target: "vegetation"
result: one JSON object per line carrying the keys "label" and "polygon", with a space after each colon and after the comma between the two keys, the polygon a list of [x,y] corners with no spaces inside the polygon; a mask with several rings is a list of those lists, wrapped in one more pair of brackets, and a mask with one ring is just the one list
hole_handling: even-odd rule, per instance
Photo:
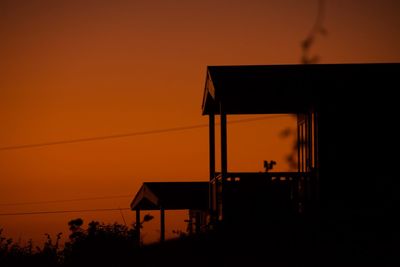
{"label": "vegetation", "polygon": [[[110,224],[106,224],[95,221],[90,222],[85,230],[83,227],[83,220],[79,218],[68,222],[70,232],[69,239],[62,248],[60,246],[61,232],[56,237],[54,241],[49,234],[46,234],[46,240],[42,247],[34,247],[32,240],[28,241],[26,245],[21,244],[3,236],[0,228],[0,266],[4,267],[23,266],[66,266],[123,266],[127,262],[132,262],[135,255],[139,247],[139,236],[135,224],[130,227],[118,223]],[[152,219],[152,216],[146,215],[144,220],[141,222],[140,227],[146,222]]]}
{"label": "vegetation", "polygon": [[49,234],[45,234],[46,236],[46,240],[43,245],[43,247],[34,247],[32,240],[29,240],[26,245],[22,244],[13,242],[12,238],[7,238],[2,235],[2,229],[0,229],[0,266],[8,267],[9,266],[57,266],[61,261],[62,256],[62,252],[59,248],[59,241],[61,237],[61,232],[56,237],[56,241],[54,242]]}

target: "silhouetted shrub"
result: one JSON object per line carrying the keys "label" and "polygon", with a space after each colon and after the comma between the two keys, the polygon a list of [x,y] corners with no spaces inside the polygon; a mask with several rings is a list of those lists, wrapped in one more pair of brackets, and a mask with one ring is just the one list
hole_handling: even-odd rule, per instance
{"label": "silhouetted shrub", "polygon": [[2,229],[0,229],[0,266],[4,267],[25,266],[58,266],[62,257],[62,252],[59,248],[59,241],[61,237],[61,232],[56,236],[56,240],[54,243],[50,235],[46,233],[46,240],[43,246],[43,248],[37,247],[34,250],[32,240],[29,240],[25,246],[19,243],[14,243],[12,239],[3,237],[2,234]]}
{"label": "silhouetted shrub", "polygon": [[[69,236],[69,241],[65,242],[64,247],[60,249],[61,232],[56,237],[54,241],[49,234],[46,234],[46,240],[41,248],[38,246],[34,248],[32,240],[28,241],[26,245],[13,242],[13,240],[2,235],[2,229],[0,229],[0,267],[39,266],[44,267],[59,266],[131,266],[140,245],[138,236],[139,232],[134,224],[132,227],[116,223],[112,224],[106,224],[95,221],[90,222],[85,230],[83,227],[83,220],[79,218],[70,221],[68,224],[71,232]],[[152,215],[146,215],[140,225],[141,229],[144,223],[153,219]]]}
{"label": "silhouetted shrub", "polygon": [[126,262],[131,260],[133,253],[139,246],[138,233],[134,227],[129,228],[127,226],[115,223],[113,224],[106,224],[95,221],[89,222],[87,229],[81,229],[82,221],[78,219],[69,222],[71,232],[70,241],[65,243],[63,254],[63,265],[66,266],[119,266]]}

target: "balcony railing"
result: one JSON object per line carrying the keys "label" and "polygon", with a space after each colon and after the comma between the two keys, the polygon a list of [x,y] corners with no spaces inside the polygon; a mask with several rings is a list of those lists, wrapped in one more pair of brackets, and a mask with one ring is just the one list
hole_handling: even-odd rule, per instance
{"label": "balcony railing", "polygon": [[256,194],[261,195],[257,198],[270,197],[278,205],[282,202],[289,203],[292,212],[300,214],[304,212],[313,196],[313,183],[314,179],[312,174],[307,172],[229,172],[223,180],[222,173],[216,173],[215,177],[211,181],[212,209],[217,211],[218,217],[222,216],[221,210],[228,206],[237,205],[240,198],[250,197],[256,199]]}

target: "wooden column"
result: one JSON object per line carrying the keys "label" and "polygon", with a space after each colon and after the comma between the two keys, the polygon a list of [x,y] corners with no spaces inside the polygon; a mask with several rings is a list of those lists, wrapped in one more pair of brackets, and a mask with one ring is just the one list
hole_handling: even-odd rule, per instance
{"label": "wooden column", "polygon": [[308,167],[307,171],[311,171],[314,166],[313,161],[313,136],[312,127],[313,123],[312,118],[312,114],[313,113],[309,112],[307,114],[307,136],[308,154],[308,163],[309,169]]}
{"label": "wooden column", "polygon": [[297,158],[298,168],[298,172],[301,172],[301,156],[300,152],[301,148],[301,144],[300,139],[301,139],[300,132],[300,127],[301,127],[299,114],[297,114]]}
{"label": "wooden column", "polygon": [[217,197],[216,192],[214,192],[212,183],[211,182],[215,177],[215,117],[214,113],[210,113],[209,116],[209,177],[210,181],[209,186],[209,213],[211,217],[211,220],[214,220],[214,216],[216,215],[216,210],[214,210],[213,203],[216,201]]}
{"label": "wooden column", "polygon": [[209,161],[210,182],[215,176],[215,116],[212,112],[210,115],[209,113],[209,157],[210,163]]}
{"label": "wooden column", "polygon": [[225,190],[226,192],[225,184],[226,186],[227,172],[227,168],[228,170],[227,163],[227,117],[222,105],[220,107],[220,112],[221,134],[221,174],[222,178],[221,185],[221,208],[218,208],[218,217],[222,216],[222,220],[224,220],[226,211],[226,195]]}
{"label": "wooden column", "polygon": [[160,242],[164,242],[165,240],[165,211],[163,207],[161,207],[160,210]]}
{"label": "wooden column", "polygon": [[319,114],[318,112],[314,112],[313,120],[314,126],[313,133],[314,149],[313,153],[314,153],[314,174],[315,190],[315,204],[314,208],[317,208],[319,204],[320,198],[319,167],[319,130]]}
{"label": "wooden column", "polygon": [[141,240],[140,235],[140,225],[141,227],[140,218],[140,209],[136,209],[136,228],[137,232],[138,244],[140,245]]}
{"label": "wooden column", "polygon": [[221,112],[220,116],[221,124],[221,172],[223,179],[223,180],[227,178],[227,117],[221,105]]}

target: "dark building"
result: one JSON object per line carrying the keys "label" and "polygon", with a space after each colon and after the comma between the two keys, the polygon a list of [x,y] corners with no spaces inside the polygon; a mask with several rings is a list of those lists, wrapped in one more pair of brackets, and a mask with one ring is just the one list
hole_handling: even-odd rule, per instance
{"label": "dark building", "polygon": [[[197,183],[145,183],[136,196],[131,205],[136,212],[140,224],[140,209],[159,209],[161,213],[161,241],[164,233],[163,219],[164,209],[175,208],[189,209],[191,216],[190,222],[196,222],[197,233],[202,229],[207,229],[206,234],[196,235],[157,247],[150,247],[143,257],[147,260],[155,255],[169,256],[172,266],[245,266],[249,265],[282,266],[400,266],[398,254],[400,239],[400,203],[398,166],[399,162],[399,133],[397,129],[399,101],[397,96],[400,80],[400,64],[330,64],[323,65],[233,66],[209,66],[207,70],[202,108],[202,113],[209,117],[210,158],[209,169],[209,182]],[[266,172],[230,172],[228,162],[227,133],[227,118],[239,114],[294,114],[297,118],[297,170],[290,172],[272,172],[273,162],[266,162]],[[220,148],[216,148],[215,116],[220,116]],[[216,171],[215,149],[221,149],[220,172]]]}
{"label": "dark building", "polygon": [[[333,64],[311,65],[235,66],[208,66],[201,113],[209,117],[210,183],[144,183],[130,206],[139,213],[139,209],[156,209],[181,208],[199,212],[197,221],[211,227],[245,229],[247,225],[261,229],[289,223],[289,227],[300,222],[312,227],[345,235],[374,236],[389,239],[398,234],[399,216],[399,177],[397,170],[399,155],[398,109],[400,105],[396,92],[400,87],[400,64]],[[292,172],[230,172],[228,167],[227,128],[227,117],[241,114],[292,114],[297,116],[297,170]],[[216,172],[215,159],[215,116],[220,116],[221,130],[221,161],[220,172]],[[191,192],[198,192],[202,199],[199,203],[195,201]],[[159,202],[154,201],[158,195],[162,196]]]}
{"label": "dark building", "polygon": [[[247,222],[250,212],[258,213],[261,224],[273,221],[280,222],[302,216],[336,231],[354,229],[361,231],[382,230],[393,231],[399,216],[399,177],[397,170],[399,147],[399,133],[397,129],[399,100],[396,96],[400,81],[400,64],[329,64],[323,65],[232,66],[208,66],[201,112],[209,117],[210,155],[210,207],[211,221],[231,224]],[[231,173],[228,168],[227,129],[226,125],[227,117],[239,114],[281,114],[296,114],[298,123],[298,171],[289,173]],[[221,129],[221,161],[220,172],[215,172],[215,118],[220,115]]]}

